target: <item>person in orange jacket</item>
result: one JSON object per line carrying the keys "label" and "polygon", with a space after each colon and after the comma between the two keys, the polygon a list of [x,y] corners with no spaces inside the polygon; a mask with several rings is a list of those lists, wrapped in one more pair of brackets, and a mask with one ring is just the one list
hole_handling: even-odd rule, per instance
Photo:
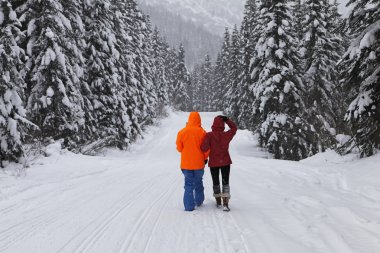
{"label": "person in orange jacket", "polygon": [[204,198],[204,191],[203,182],[204,168],[207,162],[209,152],[202,152],[200,147],[202,142],[206,135],[206,131],[201,126],[201,118],[198,112],[191,112],[185,128],[184,128],[178,132],[176,143],[177,149],[181,154],[181,167],[185,182],[184,189],[184,195],[183,199],[185,211],[193,211],[195,207],[202,205]]}

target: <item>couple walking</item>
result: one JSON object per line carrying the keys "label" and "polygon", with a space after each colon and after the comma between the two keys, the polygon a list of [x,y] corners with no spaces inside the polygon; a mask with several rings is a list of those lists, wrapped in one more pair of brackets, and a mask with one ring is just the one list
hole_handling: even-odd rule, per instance
{"label": "couple walking", "polygon": [[[217,207],[220,208],[223,200],[223,211],[230,211],[228,204],[230,197],[229,177],[230,171],[230,166],[232,163],[228,150],[229,144],[236,132],[237,128],[234,122],[225,116],[219,116],[215,117],[212,127],[212,132],[206,133],[201,124],[201,118],[198,112],[191,112],[186,126],[178,133],[176,143],[177,149],[181,154],[181,167],[185,180],[185,189],[183,201],[186,211],[193,211],[195,207],[202,205],[204,198],[204,191],[203,182],[204,168],[207,162],[210,168],[213,184],[213,190]],[[220,186],[219,175],[220,171],[222,175],[222,192]],[[229,126],[229,130],[225,132],[225,124]]]}

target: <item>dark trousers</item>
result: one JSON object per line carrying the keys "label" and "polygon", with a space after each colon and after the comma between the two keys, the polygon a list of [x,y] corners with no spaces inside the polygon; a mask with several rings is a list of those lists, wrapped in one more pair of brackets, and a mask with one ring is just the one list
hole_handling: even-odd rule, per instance
{"label": "dark trousers", "polygon": [[230,165],[227,166],[217,167],[210,167],[210,169],[214,186],[218,186],[220,185],[219,176],[219,172],[221,172],[222,178],[222,185],[229,185],[230,166]]}

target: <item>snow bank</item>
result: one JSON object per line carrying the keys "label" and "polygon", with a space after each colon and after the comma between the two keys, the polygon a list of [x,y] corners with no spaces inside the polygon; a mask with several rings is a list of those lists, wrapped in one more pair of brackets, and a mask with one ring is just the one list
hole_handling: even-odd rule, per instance
{"label": "snow bank", "polygon": [[351,162],[359,160],[360,156],[357,154],[350,154],[343,156],[339,155],[336,151],[332,150],[328,150],[325,152],[319,153],[313,156],[300,161],[300,163],[312,165],[330,164],[334,164]]}
{"label": "snow bank", "polygon": [[49,145],[45,148],[45,152],[46,156],[50,157],[51,156],[59,156],[62,152],[62,143],[60,140]]}

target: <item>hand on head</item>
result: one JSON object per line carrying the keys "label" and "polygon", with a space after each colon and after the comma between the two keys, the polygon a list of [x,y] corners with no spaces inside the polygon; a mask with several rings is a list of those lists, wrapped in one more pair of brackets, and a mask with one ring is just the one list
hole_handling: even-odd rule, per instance
{"label": "hand on head", "polygon": [[218,117],[222,118],[224,122],[228,121],[229,118],[226,116],[222,115],[218,115]]}

